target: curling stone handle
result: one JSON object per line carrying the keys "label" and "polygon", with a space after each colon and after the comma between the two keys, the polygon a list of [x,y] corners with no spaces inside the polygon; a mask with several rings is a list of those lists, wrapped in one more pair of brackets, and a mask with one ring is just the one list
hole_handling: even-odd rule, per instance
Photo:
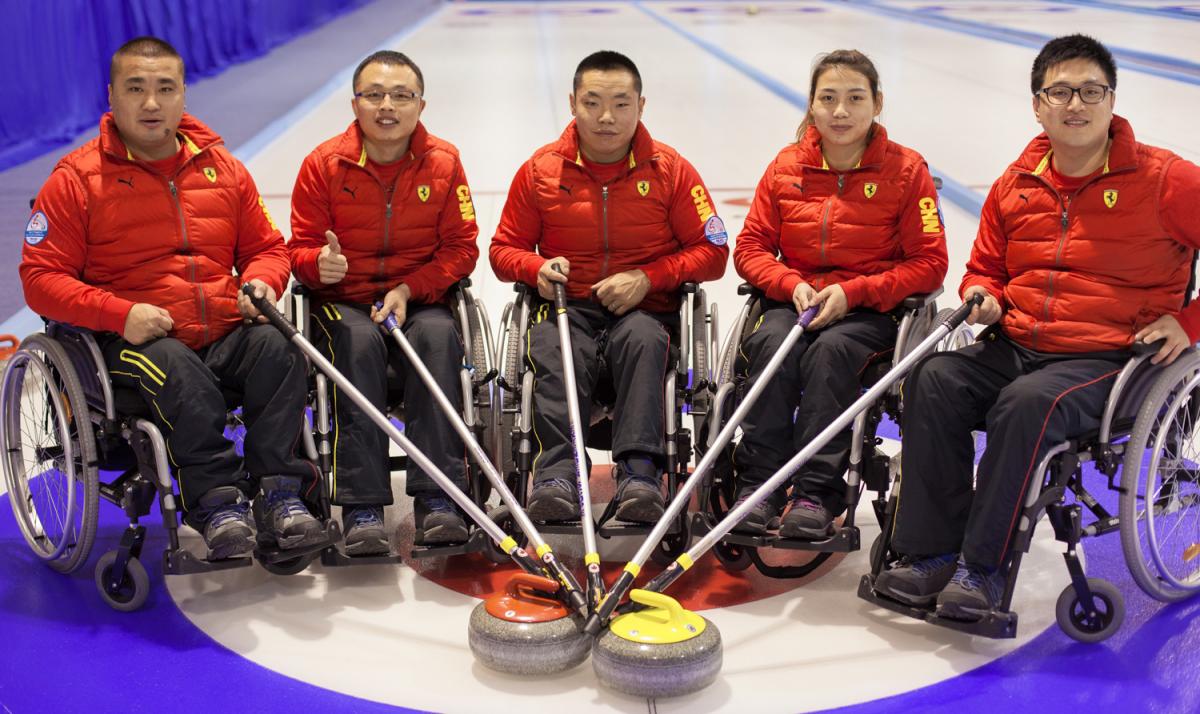
{"label": "curling stone handle", "polygon": [[[390,333],[392,331],[400,327],[393,313],[389,312],[383,322],[382,327]],[[383,303],[377,300],[374,304],[374,308],[378,311],[383,311]]]}
{"label": "curling stone handle", "polygon": [[241,291],[250,301],[253,306],[290,340],[299,332],[276,307],[273,303],[264,297],[258,297],[255,293],[255,286],[248,283],[242,286]]}
{"label": "curling stone handle", "polygon": [[521,572],[513,575],[508,581],[506,587],[507,593],[513,597],[528,602],[537,602],[560,605],[559,600],[545,594],[555,592],[559,587],[558,583],[548,578],[529,573]]}
{"label": "curling stone handle", "polygon": [[642,589],[635,589],[630,592],[630,597],[633,602],[646,606],[648,610],[642,611],[648,615],[653,615],[661,617],[664,624],[674,623],[682,626],[685,622],[683,606],[676,600],[665,594]]}

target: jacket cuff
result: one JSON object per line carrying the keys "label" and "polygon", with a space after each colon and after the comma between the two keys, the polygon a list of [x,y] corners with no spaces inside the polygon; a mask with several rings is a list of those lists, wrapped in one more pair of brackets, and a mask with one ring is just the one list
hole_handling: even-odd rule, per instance
{"label": "jacket cuff", "polygon": [[99,330],[119,334],[123,335],[125,324],[129,313],[135,302],[112,296],[104,303],[99,312]]}
{"label": "jacket cuff", "polygon": [[1187,308],[1174,316],[1184,330],[1188,337],[1191,343],[1196,344],[1200,339],[1200,311],[1188,309]]}
{"label": "jacket cuff", "polygon": [[842,288],[846,298],[848,309],[853,309],[861,305],[864,299],[867,281],[865,276],[859,276],[844,282],[838,283]]}

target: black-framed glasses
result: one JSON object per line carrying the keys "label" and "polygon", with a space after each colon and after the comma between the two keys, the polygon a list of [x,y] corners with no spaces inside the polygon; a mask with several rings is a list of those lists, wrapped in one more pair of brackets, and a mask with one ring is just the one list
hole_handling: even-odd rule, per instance
{"label": "black-framed glasses", "polygon": [[1070,103],[1074,95],[1078,94],[1082,102],[1086,104],[1097,104],[1104,100],[1111,90],[1108,85],[1089,83],[1076,88],[1064,85],[1056,85],[1042,89],[1038,93],[1044,95],[1048,103],[1055,105],[1065,105]]}
{"label": "black-framed glasses", "polygon": [[354,96],[362,99],[368,103],[374,105],[381,105],[385,97],[390,99],[394,105],[406,105],[415,102],[421,95],[410,90],[398,90],[389,91],[377,90],[370,90],[363,92],[356,92]]}

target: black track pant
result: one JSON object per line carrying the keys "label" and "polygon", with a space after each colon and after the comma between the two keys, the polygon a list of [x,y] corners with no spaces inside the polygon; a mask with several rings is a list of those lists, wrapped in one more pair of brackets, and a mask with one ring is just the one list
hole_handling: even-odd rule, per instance
{"label": "black track pant", "polygon": [[[898,324],[893,315],[860,310],[823,329],[802,335],[742,423],[743,436],[733,452],[740,485],[756,486],[762,484],[857,399],[861,391],[861,373],[874,357],[892,352],[895,344]],[[848,465],[851,428],[847,428],[800,468],[792,481],[799,493],[818,501],[835,514],[845,509],[845,486],[843,477]],[[797,321],[797,312],[792,305],[770,302],[757,325],[741,344],[735,367],[739,374],[746,376],[745,389],[750,390]]]}
{"label": "black track pant", "polygon": [[[136,346],[115,335],[102,339],[102,349],[114,386],[135,389],[148,406],[153,419],[166,436],[168,456],[178,482],[186,514],[207,491],[220,486],[235,485],[250,497],[257,491],[260,476],[285,475],[301,477],[309,490],[316,482],[316,467],[294,453],[305,425],[304,411],[307,392],[304,356],[271,325],[240,325],[235,331],[197,352],[173,338],[162,338]],[[233,443],[224,437],[227,409],[222,389],[241,395],[245,426],[244,461],[236,453]]]}
{"label": "black track pant", "polygon": [[[897,552],[915,556],[960,553],[965,562],[994,569],[1005,557],[1027,488],[1038,488],[1043,476],[1036,467],[1051,446],[1099,427],[1103,406],[1128,353],[1109,353],[1082,355],[1040,353],[1021,347],[992,327],[977,342],[959,351],[936,353],[919,362],[904,383],[902,473],[893,543]],[[971,430],[985,425],[988,439],[972,488],[972,468],[975,455]]]}
{"label": "black track pant", "polygon": [[[665,459],[664,430],[664,384],[672,338],[678,322],[675,313],[655,313],[635,310],[618,317],[597,304],[584,301],[570,301],[567,309],[585,444],[596,386],[602,375],[610,377],[616,393],[613,415],[612,453],[618,461],[631,451],[641,452],[660,462]],[[527,354],[535,376],[533,395],[535,447],[534,481],[556,478],[574,481],[575,475],[559,336],[553,304],[535,301],[533,323],[528,332]]]}
{"label": "black track pant", "polygon": [[[334,303],[317,306],[312,312],[316,344],[337,368],[381,411],[388,400],[387,368],[390,364],[399,380],[404,404],[405,436],[461,488],[466,489],[464,445],[415,370],[409,366],[394,339],[371,320],[366,307]],[[334,448],[332,482],[333,503],[340,505],[385,505],[393,503],[388,464],[390,438],[331,383]],[[442,305],[410,305],[402,331],[459,414],[462,410],[462,391],[460,381],[464,352],[458,329],[450,310]],[[410,460],[406,476],[406,490],[409,495],[438,490],[436,483]]]}

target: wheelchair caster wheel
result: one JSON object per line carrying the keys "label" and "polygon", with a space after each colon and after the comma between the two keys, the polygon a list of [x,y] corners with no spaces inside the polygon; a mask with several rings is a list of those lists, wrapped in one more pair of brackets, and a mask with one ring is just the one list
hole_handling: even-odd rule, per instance
{"label": "wheelchair caster wheel", "polygon": [[[520,532],[519,528],[508,506],[502,505],[488,512],[488,517],[499,526],[502,531],[513,536],[517,543],[523,548],[527,543],[527,539],[524,534]],[[486,547],[482,550],[484,555],[490,561],[499,565],[509,564],[513,562],[510,556],[498,547],[499,546],[488,538]]]}
{"label": "wheelchair caster wheel", "polygon": [[111,579],[111,575],[117,556],[117,551],[108,551],[100,558],[95,569],[95,583],[102,599],[116,611],[129,612],[139,609],[145,602],[150,590],[149,578],[144,567],[137,558],[128,559],[122,579],[114,588]]}
{"label": "wheelchair caster wheel", "polygon": [[260,561],[263,568],[274,575],[283,576],[288,576],[295,575],[303,571],[309,566],[313,559],[313,555],[303,555],[295,558],[288,559],[274,562]]}
{"label": "wheelchair caster wheel", "polygon": [[748,547],[738,545],[718,542],[713,548],[715,555],[727,570],[734,572],[745,571],[752,563]]}
{"label": "wheelchair caster wheel", "polygon": [[[878,555],[879,550],[882,546],[883,540],[883,534],[879,533],[872,542],[869,553],[869,564],[874,564]],[[884,566],[887,566],[887,560],[885,557]]]}
{"label": "wheelchair caster wheel", "polygon": [[1115,586],[1106,580],[1095,578],[1087,578],[1087,584],[1092,593],[1092,603],[1086,604],[1080,601],[1073,586],[1069,585],[1059,596],[1056,606],[1056,619],[1061,629],[1070,637],[1080,642],[1093,643],[1103,641],[1115,633],[1122,623],[1125,615],[1125,606],[1123,596]]}
{"label": "wheelchair caster wheel", "polygon": [[690,544],[690,534],[678,533],[666,535],[659,543],[651,553],[649,560],[665,568],[675,561],[681,554],[687,551]]}

